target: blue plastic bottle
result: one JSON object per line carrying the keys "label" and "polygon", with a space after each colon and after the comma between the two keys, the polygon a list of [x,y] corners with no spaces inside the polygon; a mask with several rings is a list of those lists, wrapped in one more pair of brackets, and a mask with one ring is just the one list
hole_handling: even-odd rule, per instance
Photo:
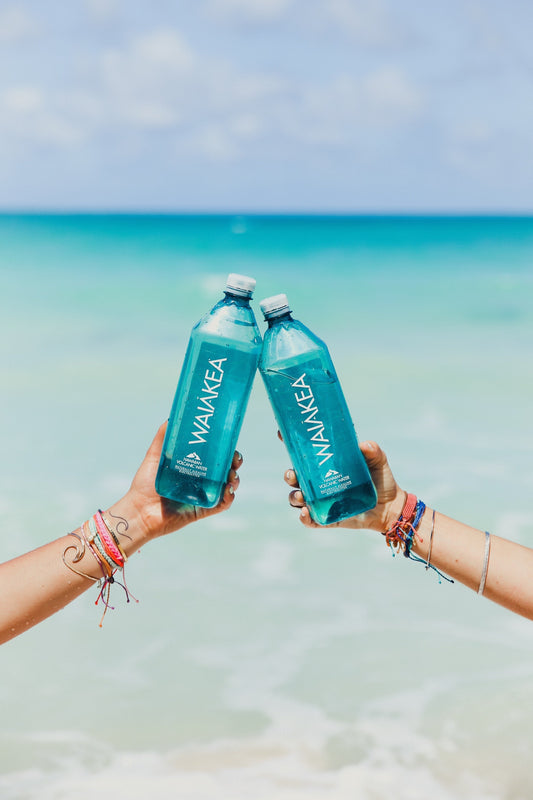
{"label": "blue plastic bottle", "polygon": [[286,295],[279,295],[263,300],[260,304],[269,328],[265,333],[259,368],[281,432],[312,518],[321,525],[331,524],[361,513],[375,507],[377,496],[366,463],[360,451],[352,420],[336,373],[326,345],[305,326],[292,318]]}
{"label": "blue plastic bottle", "polygon": [[156,490],[162,496],[175,501],[210,508],[216,505],[220,499],[226,482],[261,351],[261,338],[250,302],[256,281],[246,276],[229,274],[224,297],[193,328],[172,407],[156,480]]}

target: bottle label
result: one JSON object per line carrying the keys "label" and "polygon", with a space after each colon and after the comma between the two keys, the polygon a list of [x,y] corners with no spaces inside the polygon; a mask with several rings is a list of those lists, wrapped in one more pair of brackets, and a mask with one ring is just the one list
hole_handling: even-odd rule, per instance
{"label": "bottle label", "polygon": [[225,366],[228,359],[225,357],[216,359],[212,358],[208,360],[204,373],[201,367],[200,372],[202,377],[201,392],[197,399],[198,401],[196,409],[197,413],[192,421],[189,444],[205,443],[211,431],[211,422],[216,410],[220,391],[224,376]]}
{"label": "bottle label", "polygon": [[178,470],[180,473],[194,477],[205,477],[208,468],[203,464],[200,456],[196,452],[192,452],[184,457],[183,459],[177,458],[173,464],[173,468]]}
{"label": "bottle label", "polygon": [[301,452],[305,453],[306,475],[301,477],[312,482],[313,494],[324,497],[339,493],[361,482],[360,469],[354,467],[352,452],[357,443],[354,429],[336,376],[323,368],[320,361],[311,360],[304,365],[283,370],[284,380],[290,379],[290,386],[284,390],[287,404],[284,409],[285,423],[291,432],[291,438]]}
{"label": "bottle label", "polygon": [[324,477],[324,482],[319,485],[320,493],[324,496],[337,493],[352,486],[352,478],[347,474],[343,475],[338,470],[329,470]]}
{"label": "bottle label", "polygon": [[319,411],[312,387],[306,379],[306,373],[302,373],[298,379],[290,384],[294,390],[294,398],[303,416],[301,421],[306,428],[311,443],[318,461],[318,465],[321,466],[333,457],[330,440],[325,434],[325,427],[320,417]]}
{"label": "bottle label", "polygon": [[200,353],[183,412],[180,427],[180,440],[174,452],[175,456],[172,467],[183,474],[195,477],[205,477],[208,467],[204,462],[209,452],[217,447],[215,424],[218,420],[217,412],[225,415],[224,408],[228,404],[221,395],[228,374],[232,372],[232,364],[228,356],[228,350],[212,344],[203,344]]}

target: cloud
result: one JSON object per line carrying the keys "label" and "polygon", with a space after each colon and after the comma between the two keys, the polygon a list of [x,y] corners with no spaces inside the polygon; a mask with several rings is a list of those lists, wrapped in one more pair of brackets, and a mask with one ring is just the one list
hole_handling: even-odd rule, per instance
{"label": "cloud", "polygon": [[329,0],[325,3],[321,2],[316,3],[304,17],[310,24],[318,25],[321,31],[327,30],[366,47],[384,47],[398,42],[406,38],[405,23],[392,14],[388,6],[381,0],[373,0],[372,4],[363,0]]}
{"label": "cloud", "polygon": [[388,0],[202,0],[188,4],[158,0],[150,4],[129,3],[124,0],[20,1],[0,2],[0,167],[9,180],[0,182],[9,203],[15,189],[24,184],[45,196],[49,188],[38,174],[48,168],[60,188],[92,186],[96,198],[102,184],[129,201],[131,188],[152,188],[155,204],[168,174],[180,175],[172,198],[211,195],[217,179],[221,198],[246,198],[260,191],[260,200],[287,191],[296,202],[354,204],[354,174],[365,204],[386,193],[387,208],[417,184],[423,197],[441,197],[442,187],[448,187],[447,205],[480,186],[484,196],[496,184],[520,188],[530,206],[532,108],[528,39],[532,10],[523,2],[512,20],[502,4],[477,2],[423,5],[410,0],[401,6]]}
{"label": "cloud", "polygon": [[226,59],[208,57],[195,50],[178,29],[159,28],[131,38],[121,47],[108,48],[98,53],[86,72],[86,84],[46,91],[37,84],[7,87],[0,99],[5,119],[0,128],[4,146],[9,138],[60,146],[81,147],[98,138],[121,143],[119,157],[128,157],[127,143],[137,136],[134,153],[153,147],[152,134],[164,135],[167,140],[158,139],[158,147],[168,147],[168,157],[174,161],[194,157],[217,162],[256,157],[279,158],[279,146],[298,151],[302,148],[345,148],[360,140],[368,130],[391,131],[414,120],[423,108],[422,94],[405,73],[392,64],[357,75],[334,75],[328,78],[296,80],[276,71],[252,71],[242,68]]}
{"label": "cloud", "polygon": [[498,139],[497,132],[484,120],[473,117],[458,120],[446,130],[445,156],[450,166],[468,175],[479,173],[487,175],[491,173],[496,165],[495,158],[498,148]]}
{"label": "cloud", "polygon": [[153,31],[131,40],[125,47],[106,52],[101,58],[96,72],[99,76],[100,86],[94,90],[105,110],[102,115],[108,128],[128,125],[145,132],[158,131],[175,137],[174,154],[181,147],[187,155],[196,152],[214,160],[227,160],[237,156],[242,142],[249,142],[261,134],[265,112],[282,89],[282,81],[276,76],[243,72],[227,61],[201,57],[177,30],[166,29]]}
{"label": "cloud", "polygon": [[117,48],[107,51],[101,56],[96,70],[101,82],[101,97],[111,121],[133,124],[148,129],[163,129],[177,125],[182,117],[185,103],[185,87],[190,86],[192,76],[197,65],[193,52],[182,36],[175,30],[159,29],[133,39],[122,49]]}
{"label": "cloud", "polygon": [[0,9],[0,44],[13,44],[32,37],[39,32],[39,26],[37,22],[29,13],[29,12],[18,4],[12,4]]}
{"label": "cloud", "polygon": [[40,111],[44,106],[44,97],[42,91],[34,86],[24,85],[14,86],[6,90],[3,95],[3,106],[8,114],[17,115],[28,115]]}
{"label": "cloud", "polygon": [[87,66],[85,81],[63,87],[53,86],[48,89],[38,83],[20,85],[15,83],[0,89],[0,138],[4,159],[10,151],[17,155],[32,142],[54,146],[84,146],[92,140],[121,141],[124,156],[128,151],[127,143],[136,135],[140,136],[136,150],[151,146],[151,135],[159,133],[175,136],[170,155],[175,157],[180,147],[185,157],[195,154],[217,161],[230,159],[238,155],[241,142],[249,142],[260,134],[265,100],[275,97],[280,88],[278,79],[267,75],[243,73],[227,62],[201,58],[178,31],[173,29],[157,29],[130,39],[125,45],[100,52]]}
{"label": "cloud", "polygon": [[207,0],[205,7],[206,14],[218,20],[235,21],[239,23],[256,24],[272,23],[283,19],[293,4],[293,0]]}
{"label": "cloud", "polygon": [[378,118],[383,117],[390,120],[406,119],[417,113],[422,107],[422,96],[421,92],[402,70],[392,66],[383,66],[368,75],[363,82],[363,88],[369,106]]}
{"label": "cloud", "polygon": [[292,80],[277,72],[252,72],[241,69],[231,62],[201,57],[177,30],[153,31],[131,41],[125,48],[106,53],[102,59],[100,96],[107,107],[106,118],[118,126],[126,124],[174,134],[175,154],[181,150],[189,155],[203,155],[209,159],[223,162],[261,150],[275,152],[275,139],[280,138],[296,146],[348,146],[370,127],[390,130],[413,121],[423,108],[422,93],[402,70],[391,64],[356,76],[347,75],[325,79]]}
{"label": "cloud", "polygon": [[286,30],[305,36],[335,38],[345,42],[356,43],[367,48],[381,48],[411,40],[412,36],[403,16],[398,17],[384,0],[373,0],[372,4],[364,0],[298,0],[205,0],[204,11],[207,17],[228,25],[261,27],[270,26],[275,23],[284,26]]}
{"label": "cloud", "polygon": [[95,22],[101,24],[106,24],[115,21],[120,11],[120,0],[85,0],[85,5],[90,18]]}
{"label": "cloud", "polygon": [[85,134],[80,119],[76,117],[66,97],[50,99],[41,87],[33,85],[14,85],[0,92],[0,139],[1,149],[5,152],[23,155],[25,148],[30,142],[59,148],[77,146],[85,140]]}
{"label": "cloud", "polygon": [[359,77],[346,76],[336,77],[318,84],[311,82],[305,86],[295,86],[290,98],[290,106],[284,107],[279,116],[279,126],[294,142],[318,147],[339,148],[348,148],[371,135],[375,136],[390,132],[414,121],[423,109],[422,93],[400,69],[391,66],[371,71]]}
{"label": "cloud", "polygon": [[195,65],[195,57],[189,45],[178,31],[170,29],[158,29],[134,38],[122,49],[116,48],[105,52],[101,60],[105,81],[119,87],[132,80],[137,86],[158,84],[164,85],[177,78],[182,79]]}

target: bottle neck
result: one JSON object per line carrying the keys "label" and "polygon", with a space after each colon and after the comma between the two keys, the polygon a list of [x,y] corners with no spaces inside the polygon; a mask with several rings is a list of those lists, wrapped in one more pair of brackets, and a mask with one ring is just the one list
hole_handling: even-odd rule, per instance
{"label": "bottle neck", "polygon": [[291,311],[287,309],[287,311],[275,316],[267,318],[268,328],[272,327],[279,323],[283,322],[292,321],[293,319]]}
{"label": "bottle neck", "polygon": [[235,302],[240,305],[250,306],[251,295],[244,295],[238,294],[225,290],[224,293],[224,299],[228,301]]}

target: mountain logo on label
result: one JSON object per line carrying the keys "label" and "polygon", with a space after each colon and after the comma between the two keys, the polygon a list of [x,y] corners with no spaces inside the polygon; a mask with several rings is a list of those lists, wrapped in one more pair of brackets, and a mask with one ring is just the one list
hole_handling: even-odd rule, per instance
{"label": "mountain logo on label", "polygon": [[331,478],[340,474],[338,471],[331,469],[326,473],[325,478],[326,479]]}
{"label": "mountain logo on label", "polygon": [[185,458],[199,462],[201,462],[201,458],[199,457],[197,453],[193,452],[185,456]]}

